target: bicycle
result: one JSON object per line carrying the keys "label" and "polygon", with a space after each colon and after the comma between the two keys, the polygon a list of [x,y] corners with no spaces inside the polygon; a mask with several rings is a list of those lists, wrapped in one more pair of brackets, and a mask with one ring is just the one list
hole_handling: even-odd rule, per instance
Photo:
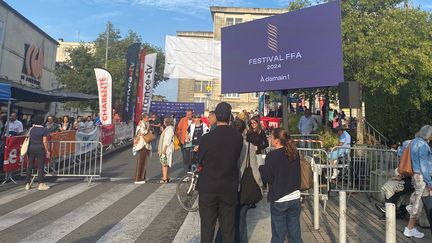
{"label": "bicycle", "polygon": [[195,172],[188,172],[187,175],[183,176],[179,181],[176,188],[176,192],[177,198],[179,203],[182,208],[189,212],[194,212],[198,210],[198,192],[196,189],[196,185],[198,178],[199,172],[197,171],[193,171]]}

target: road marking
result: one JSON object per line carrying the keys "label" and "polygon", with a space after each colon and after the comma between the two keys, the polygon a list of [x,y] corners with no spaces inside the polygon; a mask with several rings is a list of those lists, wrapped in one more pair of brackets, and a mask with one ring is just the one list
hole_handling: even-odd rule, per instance
{"label": "road marking", "polygon": [[175,194],[176,184],[167,184],[161,186],[124,218],[118,223],[109,231],[98,240],[99,243],[106,242],[135,242],[142,233],[150,224],[157,216],[168,203]]}
{"label": "road marking", "polygon": [[186,243],[184,242],[193,243],[199,243],[200,241],[200,219],[199,212],[189,212],[185,220],[180,228],[173,241],[173,243]]}
{"label": "road marking", "polygon": [[[38,191],[37,188],[37,186],[33,185],[32,189],[28,190],[25,190],[25,185],[21,186],[19,186],[19,188],[9,193],[8,191],[3,192],[1,193],[6,193],[7,195],[1,197],[0,200],[0,205],[3,205],[15,200],[19,199],[25,196],[30,195]],[[47,183],[47,185],[52,186],[56,185],[58,183]]]}
{"label": "road marking", "polygon": [[20,208],[11,212],[0,217],[0,232],[33,216],[58,204],[83,192],[98,184],[95,183],[90,186],[87,184],[83,183],[68,188],[37,201]]}
{"label": "road marking", "polygon": [[119,184],[80,207],[74,210],[38,231],[23,240],[22,242],[56,242],[58,241],[76,229],[125,196],[138,187],[138,185],[130,184]]}

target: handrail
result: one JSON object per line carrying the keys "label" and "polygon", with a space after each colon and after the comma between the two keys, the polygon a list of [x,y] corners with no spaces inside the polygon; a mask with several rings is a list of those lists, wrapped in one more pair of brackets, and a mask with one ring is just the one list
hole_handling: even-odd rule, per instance
{"label": "handrail", "polygon": [[[381,143],[384,143],[385,147],[386,145],[387,147],[390,140],[387,138],[374,127],[364,118],[362,120],[363,124],[363,128],[366,130],[369,130],[366,132],[370,135],[371,135]],[[372,129],[373,135],[371,132]],[[376,136],[377,134],[378,136],[378,137]]]}

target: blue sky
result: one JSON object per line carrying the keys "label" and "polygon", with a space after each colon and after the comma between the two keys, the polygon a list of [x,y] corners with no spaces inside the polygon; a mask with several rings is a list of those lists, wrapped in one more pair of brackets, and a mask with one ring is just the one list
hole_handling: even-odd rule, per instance
{"label": "blue sky", "polygon": [[[123,35],[130,29],[141,35],[143,41],[159,46],[163,48],[165,35],[175,35],[176,31],[183,30],[212,31],[213,25],[209,9],[210,5],[221,6],[260,7],[277,8],[286,7],[291,0],[30,0],[6,0],[7,3],[54,38],[62,38],[66,41],[94,41],[99,33],[105,31],[107,21],[111,21],[115,27],[120,29]],[[175,101],[177,94],[177,81],[170,80],[157,88],[156,93],[167,96],[170,100]],[[423,9],[432,10],[432,0],[414,0],[414,5],[421,5]]]}

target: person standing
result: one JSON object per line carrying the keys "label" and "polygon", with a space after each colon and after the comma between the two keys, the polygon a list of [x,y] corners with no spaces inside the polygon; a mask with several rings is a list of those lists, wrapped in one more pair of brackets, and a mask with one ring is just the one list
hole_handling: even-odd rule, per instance
{"label": "person standing", "polygon": [[174,120],[170,117],[166,118],[165,117],[164,124],[165,128],[161,134],[159,143],[158,147],[158,151],[160,158],[160,162],[162,166],[162,177],[160,183],[168,183],[170,180],[168,173],[168,169],[172,166],[172,157],[174,150],[174,145],[173,141],[174,137]]}
{"label": "person standing", "polygon": [[210,131],[214,130],[217,126],[217,122],[216,117],[214,111],[210,111],[209,114],[208,118]]}
{"label": "person standing", "polygon": [[195,164],[198,162],[197,159],[197,153],[199,148],[199,144],[201,140],[202,136],[209,132],[209,129],[206,124],[202,123],[201,116],[199,115],[195,115],[193,119],[193,123],[191,124],[187,130],[188,138],[187,136],[187,141],[190,141],[193,147],[193,150],[191,156],[191,164]]}
{"label": "person standing", "polygon": [[47,190],[51,188],[44,183],[44,166],[45,158],[50,158],[50,153],[48,147],[48,139],[49,133],[48,129],[42,126],[43,122],[43,117],[35,117],[33,126],[29,129],[29,138],[28,159],[28,163],[26,177],[26,184],[25,189],[28,190],[31,188],[31,179],[32,171],[35,160],[37,160],[37,168],[38,186],[38,190]]}
{"label": "person standing", "polygon": [[180,141],[181,145],[182,155],[183,159],[183,163],[185,172],[189,172],[191,168],[191,152],[193,149],[193,147],[190,141],[187,141],[187,130],[192,123],[193,111],[189,108],[186,112],[186,116],[180,120],[177,126],[176,134]]}
{"label": "person standing", "polygon": [[198,179],[197,188],[199,192],[199,210],[201,221],[201,243],[213,243],[216,220],[218,220],[221,229],[222,241],[231,243],[235,241],[235,217],[238,200],[239,173],[238,162],[242,149],[243,143],[243,139],[239,132],[229,125],[231,114],[231,105],[225,102],[221,102],[216,107],[215,112],[217,123],[217,128],[202,137],[199,146],[198,159],[203,165],[202,171]]}
{"label": "person standing", "polygon": [[300,214],[301,213],[300,192],[300,185],[301,181],[300,174],[300,157],[295,144],[284,129],[280,128],[275,128],[272,133],[271,140],[272,144],[276,149],[267,154],[264,166],[263,164],[259,168],[263,182],[270,184],[269,188],[268,199],[270,203],[272,236],[271,243],[284,243],[286,234],[289,243],[301,243],[301,237]]}
{"label": "person standing", "polygon": [[17,119],[17,113],[13,112],[10,115],[10,120],[11,121],[7,122],[8,131],[9,135],[15,136],[20,134],[23,133],[23,126],[22,122]]}
{"label": "person standing", "polygon": [[150,127],[152,131],[155,138],[152,142],[152,147],[153,151],[151,152],[156,152],[158,149],[158,141],[160,137],[161,133],[161,127],[162,125],[160,119],[156,114],[157,113],[152,113],[152,115],[150,119],[149,120]]}
{"label": "person standing", "polygon": [[50,115],[51,116],[48,116],[46,125],[44,126],[48,129],[49,133],[55,133],[60,131],[60,128],[58,124],[54,121],[54,117]]}
{"label": "person standing", "polygon": [[410,220],[404,230],[404,235],[408,237],[420,238],[424,238],[424,233],[420,232],[415,226],[417,217],[418,218],[424,209],[421,201],[421,197],[432,195],[432,154],[431,149],[428,144],[432,139],[432,126],[428,125],[424,125],[420,130],[410,144],[411,151],[412,169],[414,173],[412,177],[412,183],[414,187],[414,191],[410,198],[410,203],[406,208],[410,216]]}
{"label": "person standing", "polygon": [[253,171],[254,175],[257,175],[257,181],[258,185],[262,188],[263,184],[258,171],[259,164],[262,164],[263,160],[263,156],[267,147],[269,147],[268,139],[265,132],[260,123],[259,116],[255,116],[250,119],[249,125],[249,129],[246,136],[246,141],[252,144],[255,150],[256,158],[253,163],[251,160],[251,167]]}
{"label": "person standing", "polygon": [[306,111],[305,109],[304,115],[300,118],[298,126],[299,131],[301,135],[307,135],[305,136],[312,134],[317,131],[318,127],[316,121],[311,115],[311,113],[309,109],[307,109]]}
{"label": "person standing", "polygon": [[136,169],[135,180],[135,184],[141,184],[146,183],[146,169],[149,159],[151,152],[151,144],[145,142],[144,137],[150,130],[149,119],[147,114],[143,113],[141,116],[141,119],[136,129],[136,133],[134,141],[133,150],[133,154],[138,153],[137,164]]}
{"label": "person standing", "polygon": [[71,125],[70,121],[69,116],[65,115],[64,117],[63,115],[63,121],[60,128],[61,131],[66,131],[71,130]]}

